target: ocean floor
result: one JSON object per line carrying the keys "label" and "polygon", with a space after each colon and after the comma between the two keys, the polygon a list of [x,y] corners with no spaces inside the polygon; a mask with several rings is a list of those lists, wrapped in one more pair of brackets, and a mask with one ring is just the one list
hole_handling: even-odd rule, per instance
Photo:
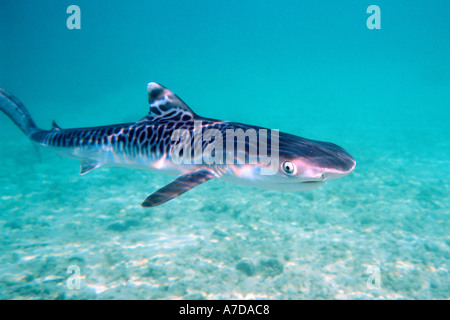
{"label": "ocean floor", "polygon": [[[141,208],[140,204],[147,195],[171,181],[173,177],[155,173],[121,168],[100,168],[80,177],[78,162],[43,151],[40,162],[31,144],[24,138],[0,141],[0,163],[2,170],[0,177],[0,299],[448,299],[450,291],[449,270],[449,220],[450,196],[448,159],[431,161],[409,153],[407,160],[399,151],[374,154],[369,150],[357,150],[357,169],[349,177],[329,182],[319,189],[303,192],[268,191],[238,186],[221,181],[211,181],[162,206],[152,209]],[[74,266],[81,272],[80,289],[70,288],[71,274],[66,271]]]}

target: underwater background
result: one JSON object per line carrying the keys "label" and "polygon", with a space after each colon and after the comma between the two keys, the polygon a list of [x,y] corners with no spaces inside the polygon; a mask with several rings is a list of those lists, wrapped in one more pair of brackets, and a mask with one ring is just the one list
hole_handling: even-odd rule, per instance
{"label": "underwater background", "polygon": [[[48,129],[53,119],[63,128],[95,126],[140,120],[148,111],[146,84],[152,80],[168,87],[201,116],[269,127],[311,139],[333,142],[346,149],[357,161],[356,169],[347,177],[329,182],[317,190],[292,192],[255,189],[213,180],[157,208],[145,209],[139,205],[149,194],[173,180],[172,176],[131,169],[102,167],[80,177],[78,163],[41,149],[37,154],[30,142],[6,116],[0,114],[0,299],[442,299],[449,299],[450,119],[450,47],[449,6],[447,1],[132,1],[0,1],[0,86],[13,93],[27,106],[38,126]],[[81,8],[81,29],[67,29],[67,6],[74,4]],[[374,4],[381,8],[381,29],[367,29],[368,7]],[[74,269],[78,268],[82,286],[72,289],[69,284]]]}

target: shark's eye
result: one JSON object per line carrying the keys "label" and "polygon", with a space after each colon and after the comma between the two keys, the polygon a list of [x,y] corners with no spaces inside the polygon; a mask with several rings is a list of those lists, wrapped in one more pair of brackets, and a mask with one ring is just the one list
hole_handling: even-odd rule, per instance
{"label": "shark's eye", "polygon": [[282,167],[285,173],[290,175],[294,175],[296,172],[296,168],[295,164],[290,161],[284,161],[282,165]]}

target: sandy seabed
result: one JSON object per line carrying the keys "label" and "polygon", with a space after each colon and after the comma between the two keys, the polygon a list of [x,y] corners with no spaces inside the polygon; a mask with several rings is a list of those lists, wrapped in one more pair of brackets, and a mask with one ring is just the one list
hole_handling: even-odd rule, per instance
{"label": "sandy seabed", "polygon": [[[238,186],[221,181],[211,181],[162,206],[152,209],[141,208],[140,204],[145,197],[172,180],[171,176],[123,168],[99,168],[84,176],[78,176],[78,162],[60,158],[48,152],[41,152],[41,162],[27,140],[0,142],[1,175],[0,182],[0,299],[448,299],[450,290],[449,272],[449,221],[450,193],[448,180],[449,162],[444,160],[424,163],[420,157],[400,158],[390,154],[381,154],[372,158],[368,150],[361,154],[356,170],[350,176],[326,183],[324,187],[312,191],[298,192],[269,191]],[[74,265],[80,272],[79,288],[71,289],[73,271]],[[447,167],[447,178],[434,173]]]}

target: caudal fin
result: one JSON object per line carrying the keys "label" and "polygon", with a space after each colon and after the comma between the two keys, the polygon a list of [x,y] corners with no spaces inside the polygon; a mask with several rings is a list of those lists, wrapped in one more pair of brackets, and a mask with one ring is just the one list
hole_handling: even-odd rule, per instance
{"label": "caudal fin", "polygon": [[12,95],[12,94],[1,88],[0,89],[0,110],[4,112],[29,138],[32,134],[40,130],[36,125],[28,111],[22,102]]}

